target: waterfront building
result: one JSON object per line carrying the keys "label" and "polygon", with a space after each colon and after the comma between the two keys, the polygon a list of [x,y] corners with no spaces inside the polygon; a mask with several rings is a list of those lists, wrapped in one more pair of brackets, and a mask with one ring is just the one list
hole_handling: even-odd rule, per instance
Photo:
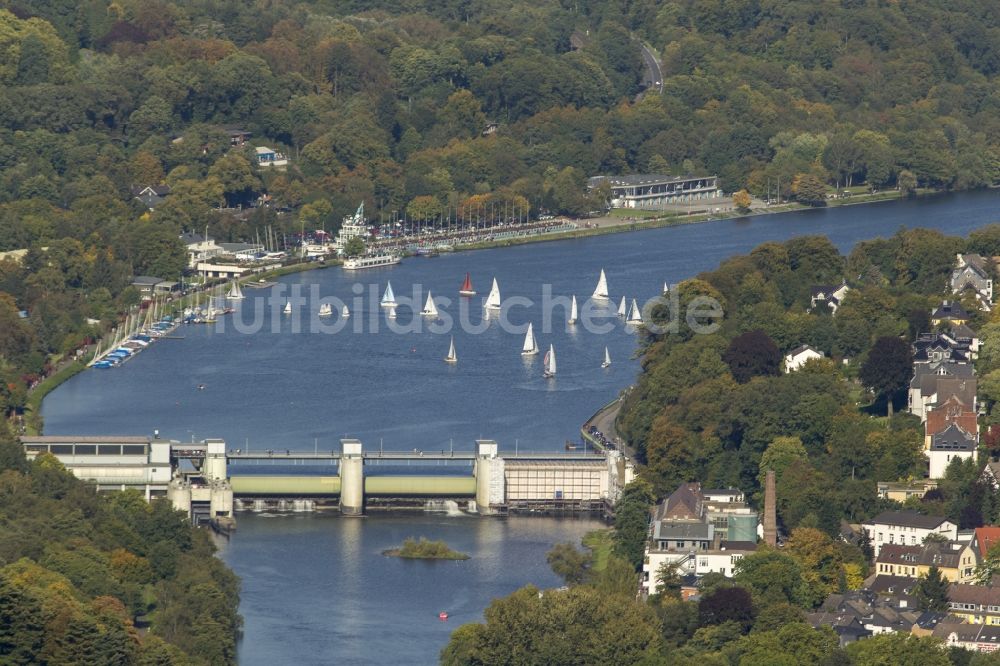
{"label": "waterfront building", "polygon": [[342,254],[345,247],[350,240],[357,237],[367,240],[369,236],[369,229],[365,217],[363,200],[354,214],[345,216],[337,236],[333,244],[339,255]]}
{"label": "waterfront building", "polygon": [[674,176],[659,174],[634,174],[621,176],[596,176],[588,179],[588,189],[592,190],[606,183],[610,188],[610,203],[613,208],[625,208],[655,210],[663,209],[671,205],[681,204],[688,205],[701,202],[708,203],[722,198],[723,192],[719,186],[717,176]]}
{"label": "waterfront building", "polygon": [[212,238],[196,233],[189,232],[180,235],[180,240],[185,244],[188,257],[188,268],[195,268],[199,263],[208,261],[222,253],[222,249]]}

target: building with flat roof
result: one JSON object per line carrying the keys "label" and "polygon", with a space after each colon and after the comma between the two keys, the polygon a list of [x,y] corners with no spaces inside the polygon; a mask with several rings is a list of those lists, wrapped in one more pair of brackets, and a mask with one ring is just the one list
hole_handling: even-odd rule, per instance
{"label": "building with flat roof", "polygon": [[675,176],[660,174],[634,174],[621,176],[596,176],[588,179],[588,189],[592,190],[605,183],[609,185],[611,190],[610,203],[612,207],[655,210],[678,204],[693,204],[722,198],[723,193],[719,185],[717,176]]}

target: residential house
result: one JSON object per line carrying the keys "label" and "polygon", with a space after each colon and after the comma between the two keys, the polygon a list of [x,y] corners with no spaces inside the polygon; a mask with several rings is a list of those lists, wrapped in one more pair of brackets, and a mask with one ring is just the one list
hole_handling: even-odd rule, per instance
{"label": "residential house", "polygon": [[811,292],[810,309],[825,305],[834,313],[836,312],[846,295],[850,290],[845,280],[839,285],[818,285],[813,287]]}
{"label": "residential house", "polygon": [[863,525],[877,557],[883,545],[891,544],[922,545],[929,534],[940,534],[953,542],[957,537],[957,525],[941,516],[926,515],[907,510],[908,511],[887,511],[881,513]]}
{"label": "residential house", "polygon": [[784,369],[786,373],[798,370],[809,361],[824,358],[824,354],[808,345],[800,345],[786,354],[784,357]]}
{"label": "residential house", "polygon": [[921,499],[925,496],[927,492],[938,487],[938,481],[931,479],[914,479],[914,480],[895,482],[877,482],[877,493],[879,497],[901,503],[903,503],[912,498]]}
{"label": "residential house", "polygon": [[943,431],[953,424],[967,432],[978,436],[978,414],[972,409],[971,405],[967,405],[962,402],[958,395],[951,395],[943,402],[935,406],[926,413],[925,430],[925,450],[929,450],[933,436]]}
{"label": "residential house", "polygon": [[488,121],[484,126],[483,130],[480,132],[483,137],[492,135],[496,133],[499,127],[498,123],[494,121]]}
{"label": "residential house", "polygon": [[260,146],[262,147],[256,147],[254,151],[255,161],[258,166],[264,168],[283,168],[287,166],[288,162],[287,156],[268,147]]}
{"label": "residential house", "polygon": [[936,566],[944,579],[953,582],[971,582],[975,556],[968,544],[953,542],[942,543],[936,542],[929,542],[924,544],[916,545],[884,544],[876,558],[874,570],[876,575],[918,578],[927,574],[932,566]]}
{"label": "residential house", "polygon": [[927,363],[945,361],[950,361],[958,363],[969,363],[972,357],[972,352],[969,344],[954,337],[950,334],[940,333],[921,333],[913,343],[913,363]]}
{"label": "residential house", "polygon": [[931,635],[943,641],[944,645],[948,647],[954,647],[977,652],[994,652],[1000,649],[1000,626],[983,624],[970,624],[952,621],[938,623]]}
{"label": "residential house", "polygon": [[699,576],[714,571],[730,576],[737,561],[756,548],[757,514],[745,503],[743,493],[737,489],[702,490],[698,482],[683,484],[654,509],[644,558],[642,590],[647,594],[654,592],[659,582],[657,574],[661,566],[666,563],[677,564],[679,573]]}
{"label": "residential house", "polygon": [[933,435],[930,449],[925,452],[929,462],[929,477],[935,479],[943,478],[949,464],[955,459],[976,459],[978,443],[975,435],[965,431],[955,423],[951,423],[947,428]]}
{"label": "residential house", "polygon": [[931,325],[936,326],[946,323],[952,325],[960,325],[967,324],[971,317],[971,315],[958,301],[944,300],[941,305],[932,312],[931,317]]}
{"label": "residential house", "polygon": [[960,296],[968,292],[974,293],[983,310],[989,310],[992,304],[993,290],[993,284],[991,274],[991,268],[987,259],[978,254],[957,254],[957,266],[952,272],[950,279],[950,287],[953,294]]}
{"label": "residential house", "polygon": [[949,332],[950,337],[954,339],[969,349],[973,359],[977,358],[980,344],[978,333],[967,324],[960,324],[952,327]]}
{"label": "residential house", "polygon": [[927,419],[927,412],[937,406],[945,403],[954,394],[964,405],[971,406],[973,411],[977,411],[975,370],[972,364],[947,361],[935,362],[914,364],[914,376],[910,383],[908,393],[908,411],[917,416],[923,421]]}
{"label": "residential house", "polygon": [[227,128],[226,130],[230,143],[231,147],[241,147],[248,141],[251,136],[251,132],[240,128]]}
{"label": "residential house", "polygon": [[970,565],[974,567],[983,563],[992,548],[998,543],[1000,543],[1000,527],[994,526],[983,526],[975,529],[972,539],[969,545],[975,560]]}
{"label": "residential house", "polygon": [[133,197],[141,202],[151,211],[155,210],[164,200],[164,199],[170,192],[170,187],[167,185],[158,185],[156,186],[144,186],[134,187],[132,190]]}
{"label": "residential house", "polygon": [[948,615],[971,624],[985,624],[995,626],[1000,625],[1000,586],[953,583],[948,587],[948,596],[949,604]]}

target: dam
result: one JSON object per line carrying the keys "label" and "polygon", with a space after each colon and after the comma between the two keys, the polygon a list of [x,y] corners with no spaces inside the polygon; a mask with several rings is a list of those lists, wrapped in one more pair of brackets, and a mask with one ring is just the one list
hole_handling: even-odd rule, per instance
{"label": "dam", "polygon": [[189,443],[147,437],[47,436],[20,438],[28,459],[48,452],[79,478],[94,483],[98,492],[136,488],[149,500],[163,496],[197,523],[231,524],[237,511],[334,509],[346,516],[362,516],[369,510],[425,507],[436,502],[449,502],[469,512],[487,516],[502,516],[514,512],[609,512],[626,484],[635,477],[634,464],[615,449],[540,453],[501,451],[496,440],[475,440],[474,451],[366,451],[360,439],[342,438],[339,451],[309,452],[269,449],[253,452],[229,448],[223,439],[210,439]]}

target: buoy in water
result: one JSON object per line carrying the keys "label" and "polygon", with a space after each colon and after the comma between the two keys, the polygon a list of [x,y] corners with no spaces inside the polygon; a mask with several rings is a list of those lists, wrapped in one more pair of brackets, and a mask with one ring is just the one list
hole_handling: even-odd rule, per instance
{"label": "buoy in water", "polygon": [[449,617],[447,612],[443,611],[441,612],[440,612],[438,618],[442,621],[446,621]]}

